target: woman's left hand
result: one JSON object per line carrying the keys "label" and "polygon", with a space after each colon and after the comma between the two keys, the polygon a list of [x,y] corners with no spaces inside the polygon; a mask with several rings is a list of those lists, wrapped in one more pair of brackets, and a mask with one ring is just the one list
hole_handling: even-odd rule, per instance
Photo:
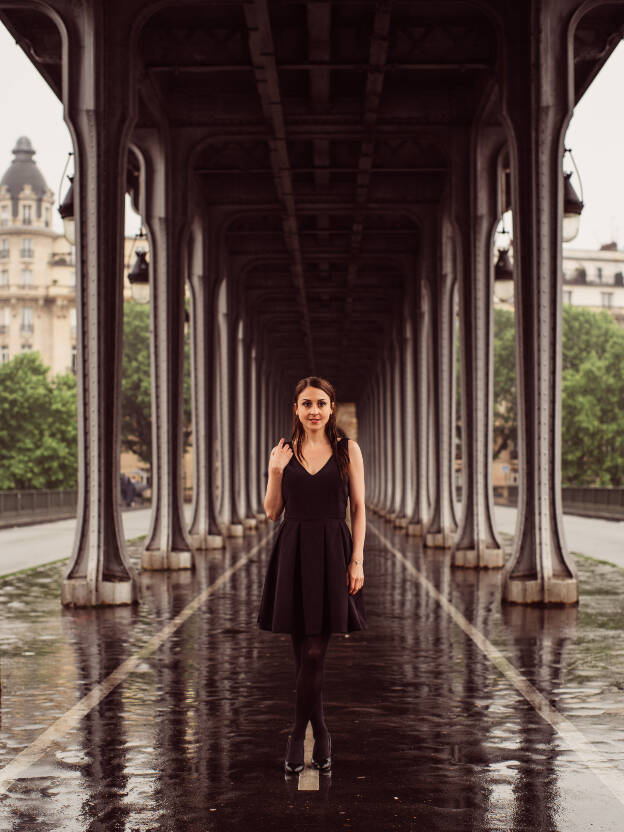
{"label": "woman's left hand", "polygon": [[349,594],[354,594],[362,588],[364,581],[364,577],[363,566],[350,561],[348,566],[347,575],[347,585]]}

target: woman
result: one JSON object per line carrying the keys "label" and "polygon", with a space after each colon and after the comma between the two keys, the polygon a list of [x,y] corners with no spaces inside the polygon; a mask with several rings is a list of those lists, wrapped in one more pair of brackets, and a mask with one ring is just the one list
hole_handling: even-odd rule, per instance
{"label": "woman", "polygon": [[[363,594],[363,553],[365,533],[364,472],[362,453],[357,443],[348,439],[336,425],[334,388],[327,380],[316,377],[305,377],[296,384],[293,405],[293,426],[291,442],[283,442],[283,436],[270,453],[264,508],[268,517],[276,522],[285,507],[285,515],[274,543],[265,578],[257,621],[260,629],[291,633],[296,669],[295,721],[289,735],[284,766],[287,773],[297,773],[304,768],[304,740],[307,724],[311,721],[315,740],[312,757],[313,765],[326,773],[331,768],[331,738],[324,719],[322,692],[324,660],[331,633],[368,629]],[[352,537],[345,520],[347,497],[350,501]]]}

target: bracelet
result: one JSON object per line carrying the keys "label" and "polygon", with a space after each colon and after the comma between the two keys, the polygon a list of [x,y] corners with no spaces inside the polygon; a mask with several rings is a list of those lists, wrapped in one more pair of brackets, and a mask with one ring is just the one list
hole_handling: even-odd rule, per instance
{"label": "bracelet", "polygon": [[351,557],[351,562],[355,563],[356,564],[362,564],[362,562],[360,559],[359,561],[352,558]]}

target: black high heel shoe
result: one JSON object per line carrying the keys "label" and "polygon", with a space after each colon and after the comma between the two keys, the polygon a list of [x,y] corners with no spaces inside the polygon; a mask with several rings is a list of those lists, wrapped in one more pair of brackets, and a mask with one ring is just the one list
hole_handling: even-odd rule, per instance
{"label": "black high heel shoe", "polygon": [[[303,753],[304,739],[297,741],[292,741],[292,735],[289,734],[288,738],[285,762],[284,763],[285,773],[294,774],[301,772],[304,767]],[[295,756],[293,759],[293,747],[294,749]]]}
{"label": "black high heel shoe", "polygon": [[331,736],[328,732],[328,756],[320,760],[317,757],[317,741],[315,740],[312,757],[312,764],[318,769],[323,772],[329,771],[331,767]]}

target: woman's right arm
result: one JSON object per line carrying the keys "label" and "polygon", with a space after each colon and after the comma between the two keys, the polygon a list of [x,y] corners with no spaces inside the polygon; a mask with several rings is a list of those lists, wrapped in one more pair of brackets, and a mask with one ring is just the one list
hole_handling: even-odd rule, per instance
{"label": "woman's right arm", "polygon": [[264,508],[268,518],[274,521],[278,520],[283,510],[284,506],[281,489],[283,472],[286,465],[289,462],[293,452],[289,446],[283,443],[283,436],[279,442],[271,451],[268,466],[268,479],[266,493],[264,501]]}

